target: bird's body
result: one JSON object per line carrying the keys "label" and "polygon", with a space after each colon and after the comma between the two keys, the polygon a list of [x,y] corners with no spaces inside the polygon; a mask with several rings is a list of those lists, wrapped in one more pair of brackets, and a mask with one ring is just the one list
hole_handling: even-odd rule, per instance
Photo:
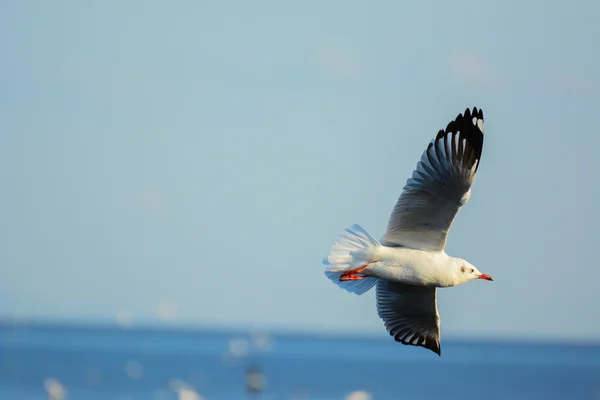
{"label": "bird's body", "polygon": [[398,341],[404,344],[425,347],[440,355],[440,330],[436,299],[436,288],[455,286],[476,279],[492,280],[490,276],[482,273],[465,260],[447,255],[444,251],[448,232],[458,211],[471,198],[471,188],[480,160],[483,143],[483,112],[475,108],[458,115],[444,130],[440,130],[423,154],[412,175],[407,181],[391,215],[383,241],[378,241],[358,225],[354,225],[338,237],[324,263],[327,267],[325,272],[327,277],[345,290],[360,295],[377,285],[377,310],[390,334]]}
{"label": "bird's body", "polygon": [[362,270],[361,274],[394,282],[436,287],[450,287],[465,282],[454,274],[445,274],[451,265],[461,261],[449,256],[444,252],[429,252],[415,249],[398,247],[379,246],[375,248],[377,260],[368,264],[366,269]]}

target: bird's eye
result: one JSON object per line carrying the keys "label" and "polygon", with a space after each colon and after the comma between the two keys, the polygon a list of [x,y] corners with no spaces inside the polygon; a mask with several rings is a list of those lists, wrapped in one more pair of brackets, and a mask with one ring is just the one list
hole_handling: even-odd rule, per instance
{"label": "bird's eye", "polygon": [[471,268],[470,271],[470,273],[473,273],[474,272],[474,268]]}

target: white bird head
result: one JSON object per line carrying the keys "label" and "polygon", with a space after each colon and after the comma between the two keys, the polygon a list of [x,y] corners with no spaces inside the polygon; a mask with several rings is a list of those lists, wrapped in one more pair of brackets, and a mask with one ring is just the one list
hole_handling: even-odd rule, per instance
{"label": "white bird head", "polygon": [[462,259],[456,259],[455,267],[458,270],[456,271],[458,279],[461,283],[466,282],[473,280],[478,279],[493,281],[492,277],[486,274],[480,272],[478,269],[468,262]]}

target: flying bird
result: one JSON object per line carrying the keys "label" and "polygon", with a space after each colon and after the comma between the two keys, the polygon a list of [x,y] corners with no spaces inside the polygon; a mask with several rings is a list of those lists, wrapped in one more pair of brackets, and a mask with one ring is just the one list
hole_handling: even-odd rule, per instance
{"label": "flying bird", "polygon": [[435,136],[422,155],[411,177],[407,181],[389,219],[386,232],[380,242],[358,225],[354,225],[343,232],[334,243],[328,255],[323,261],[326,267],[325,275],[343,289],[360,296],[376,285],[377,311],[387,330],[396,341],[406,345],[420,346],[430,350],[441,356],[440,335],[440,322],[436,299],[436,288],[451,287],[477,279],[493,281],[491,277],[463,259],[450,256],[445,253],[447,235],[459,209],[468,202],[482,153],[484,125],[483,111],[475,107],[460,114]]}

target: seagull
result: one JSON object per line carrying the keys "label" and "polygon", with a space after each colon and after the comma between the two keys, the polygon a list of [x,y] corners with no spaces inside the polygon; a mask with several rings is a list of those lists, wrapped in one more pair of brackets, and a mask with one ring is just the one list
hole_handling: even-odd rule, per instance
{"label": "seagull", "polygon": [[436,300],[436,289],[454,286],[477,279],[494,280],[463,259],[450,256],[444,252],[448,233],[458,211],[470,199],[472,187],[482,154],[484,125],[483,111],[475,107],[458,115],[444,130],[440,130],[423,153],[411,177],[407,181],[389,219],[386,232],[380,242],[358,225],[354,225],[344,231],[333,244],[327,257],[323,260],[326,277],[348,292],[362,295],[376,285],[376,297],[377,311],[390,335],[397,341],[405,345],[419,346],[428,349],[441,356],[440,335],[440,321]]}

